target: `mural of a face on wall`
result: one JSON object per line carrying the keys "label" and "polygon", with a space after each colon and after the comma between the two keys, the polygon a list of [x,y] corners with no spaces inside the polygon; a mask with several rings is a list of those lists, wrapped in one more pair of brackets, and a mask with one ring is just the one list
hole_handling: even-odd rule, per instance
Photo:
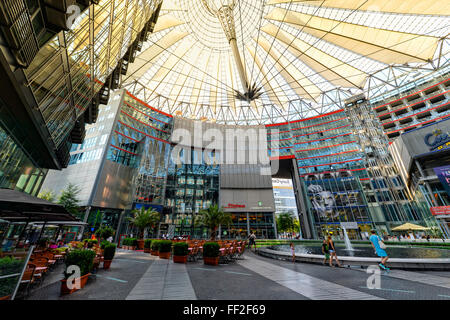
{"label": "mural of a face on wall", "polygon": [[322,186],[318,185],[310,185],[307,190],[312,194],[311,201],[314,208],[317,211],[320,218],[335,218],[339,216],[339,212],[334,209],[335,205],[336,205],[334,196],[332,192],[325,190],[323,190]]}

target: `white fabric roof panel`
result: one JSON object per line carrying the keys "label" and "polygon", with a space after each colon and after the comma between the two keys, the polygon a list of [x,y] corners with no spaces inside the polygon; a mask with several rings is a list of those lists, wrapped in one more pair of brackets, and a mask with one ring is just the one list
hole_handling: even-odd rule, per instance
{"label": "white fabric roof panel", "polygon": [[[392,66],[413,67],[429,66],[438,53],[448,55],[447,49],[441,50],[439,43],[450,34],[450,1],[412,0],[329,0],[320,1],[260,0],[220,0],[234,6],[232,16],[235,27],[237,50],[244,66],[240,69],[219,19],[209,11],[202,0],[165,0],[155,29],[123,80],[123,86],[140,98],[150,102],[163,97],[167,101],[159,107],[164,111],[186,116],[204,118],[206,114],[209,120],[225,123],[246,120],[248,115],[259,117],[275,114],[292,113],[291,107],[303,114],[302,108],[331,110],[322,104],[333,99],[332,90],[350,95],[367,91],[369,78],[374,74]],[[248,85],[255,86],[260,94],[253,101],[236,99],[237,91],[243,94],[245,89],[238,72],[242,68],[248,80]],[[255,118],[256,123],[261,123],[262,119]]]}

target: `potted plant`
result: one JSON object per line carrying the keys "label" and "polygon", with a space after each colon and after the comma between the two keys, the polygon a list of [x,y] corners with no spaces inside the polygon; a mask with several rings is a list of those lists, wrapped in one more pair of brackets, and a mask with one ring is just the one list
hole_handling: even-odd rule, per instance
{"label": "potted plant", "polygon": [[[0,277],[20,273],[23,266],[23,260],[17,260],[11,257],[5,257],[0,259]],[[11,277],[9,278],[0,279],[0,300],[9,300],[14,291],[16,285],[19,277]]]}
{"label": "potted plant", "polygon": [[103,269],[107,270],[109,269],[115,254],[116,249],[116,245],[114,244],[109,244],[105,246],[104,253]]}
{"label": "potted plant", "polygon": [[[64,272],[64,278],[61,282],[61,295],[70,294],[80,289],[84,288],[89,276],[92,269],[95,256],[95,252],[91,250],[75,250],[68,253],[65,260],[66,268]],[[80,271],[80,278],[75,280],[71,289],[67,284],[68,279],[72,274],[68,274],[68,268],[75,265],[79,267]],[[79,280],[80,287],[74,286]]]}
{"label": "potted plant", "polygon": [[138,244],[138,240],[135,238],[130,238],[129,241],[129,250],[136,250],[136,248]]}
{"label": "potted plant", "polygon": [[139,229],[139,240],[137,240],[137,245],[139,250],[144,249],[144,233],[145,229],[149,227],[153,228],[159,223],[160,219],[160,213],[153,209],[152,208],[146,209],[143,207],[139,210],[133,210],[133,217],[130,217],[129,219],[132,225]]}
{"label": "potted plant", "polygon": [[159,244],[161,240],[153,240],[151,246],[151,255],[155,256],[159,256]]}
{"label": "potted plant", "polygon": [[96,235],[101,239],[106,240],[109,238],[114,235],[115,231],[114,229],[108,226],[104,226],[102,227],[96,231]]}
{"label": "potted plant", "polygon": [[169,240],[161,240],[159,244],[159,257],[162,259],[170,259],[171,252],[172,246],[172,242]]}
{"label": "potted plant", "polygon": [[144,243],[144,252],[147,253],[151,253],[151,248],[152,240],[150,239],[146,239]]}
{"label": "potted plant", "polygon": [[125,250],[129,250],[130,238],[124,238],[122,242],[122,246]]}
{"label": "potted plant", "polygon": [[203,245],[203,256],[204,264],[209,265],[217,266],[219,262],[220,248],[219,244],[216,242],[208,242]]}
{"label": "potted plant", "polygon": [[103,240],[100,245],[100,247],[103,251],[107,245],[111,243],[110,242],[106,240]]}
{"label": "potted plant", "polygon": [[178,242],[173,244],[173,262],[176,263],[187,263],[187,259],[189,251],[188,248],[188,244],[185,242]]}
{"label": "potted plant", "polygon": [[98,244],[98,240],[92,239],[88,240],[87,241],[87,248],[90,249],[94,247],[94,245]]}

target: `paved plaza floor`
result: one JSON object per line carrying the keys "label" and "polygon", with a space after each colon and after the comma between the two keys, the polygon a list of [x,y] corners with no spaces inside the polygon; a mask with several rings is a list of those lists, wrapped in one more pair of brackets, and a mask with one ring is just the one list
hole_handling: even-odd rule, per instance
{"label": "paved plaza floor", "polygon": [[331,268],[326,266],[275,260],[258,256],[251,252],[246,252],[242,259],[230,264],[222,264],[216,267],[207,266],[201,261],[184,264],[175,264],[170,260],[163,260],[145,253],[118,250],[110,270],[100,269],[94,278],[90,279],[85,288],[70,295],[60,297],[60,281],[63,269],[62,265],[52,272],[40,287],[35,288],[28,299],[33,300],[211,300],[382,300],[450,300],[450,272],[417,272],[393,270],[388,274],[381,274],[381,285],[379,289],[367,289],[367,280],[369,276],[363,268]]}

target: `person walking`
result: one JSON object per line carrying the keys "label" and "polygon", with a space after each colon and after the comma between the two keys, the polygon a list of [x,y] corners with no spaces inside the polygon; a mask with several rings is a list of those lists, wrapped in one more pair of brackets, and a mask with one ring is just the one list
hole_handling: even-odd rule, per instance
{"label": "person walking", "polygon": [[326,263],[328,260],[331,266],[330,253],[328,245],[327,239],[325,239],[323,240],[322,249],[322,253],[324,254],[324,258],[323,265],[326,265]]}
{"label": "person walking", "polygon": [[340,263],[337,256],[336,251],[334,244],[334,243],[331,236],[328,236],[328,246],[330,255],[330,259],[329,263],[330,267],[334,267],[333,262],[333,257],[335,259],[338,266],[339,267],[341,267]]}
{"label": "person walking", "polygon": [[292,257],[292,262],[295,263],[295,249],[293,241],[292,243],[291,241],[290,245]]}
{"label": "person walking", "polygon": [[371,233],[373,233],[369,239],[371,242],[372,246],[375,250],[376,255],[381,258],[381,261],[379,265],[384,270],[388,271],[391,269],[386,266],[386,263],[389,258],[385,250],[384,250],[386,246],[380,236],[376,235],[376,231],[372,229]]}
{"label": "person walking", "polygon": [[252,230],[252,233],[250,234],[248,240],[249,238],[249,248],[251,251],[252,244],[254,247],[256,253],[256,236]]}

